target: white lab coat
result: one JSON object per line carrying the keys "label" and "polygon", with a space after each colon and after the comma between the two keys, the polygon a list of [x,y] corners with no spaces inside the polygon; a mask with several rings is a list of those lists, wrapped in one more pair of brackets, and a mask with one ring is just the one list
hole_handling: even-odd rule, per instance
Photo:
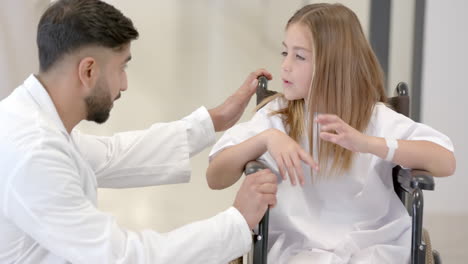
{"label": "white lab coat", "polygon": [[[407,263],[410,255],[411,230],[410,217],[394,192],[391,171],[393,164],[370,154],[358,154],[354,157],[352,169],[344,175],[339,175],[335,178],[311,184],[310,168],[303,166],[306,182],[305,187],[293,186],[288,182],[279,183],[277,196],[278,200],[277,206],[270,210],[269,241],[268,263],[312,263],[316,264],[373,263]],[[406,117],[393,111],[382,103],[378,103],[375,107],[368,128],[365,133],[373,136],[400,139],[425,140],[432,141],[452,151],[453,147],[449,138],[424,124],[417,123]],[[286,104],[284,99],[278,98],[268,104],[257,112],[249,122],[239,124],[228,130],[216,144],[210,154],[211,159],[224,148],[237,144],[269,128],[275,128],[284,132],[286,131],[282,121],[278,115],[268,115],[273,111],[283,108]],[[278,174],[278,167],[270,154],[266,153],[259,158]],[[307,138],[303,137],[302,146],[308,150]]]}
{"label": "white lab coat", "polygon": [[98,187],[133,187],[185,182],[190,179],[190,157],[214,141],[214,131],[212,122],[205,108],[201,108],[182,120],[164,124],[156,124],[147,130],[121,133],[111,137],[100,137],[85,135],[74,130],[70,136],[65,129],[47,92],[36,78],[32,75],[0,104],[0,195],[0,263],[81,263],[85,264],[126,263],[225,263],[247,252],[251,244],[250,230],[243,216],[233,207],[210,219],[190,224],[168,233],[162,234],[153,231],[131,232],[118,226],[114,217],[98,210],[96,206]]}

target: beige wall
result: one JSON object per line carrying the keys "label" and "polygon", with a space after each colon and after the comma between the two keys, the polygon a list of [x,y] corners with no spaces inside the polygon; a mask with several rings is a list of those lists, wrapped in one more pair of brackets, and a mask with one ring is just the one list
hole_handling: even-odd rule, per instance
{"label": "beige wall", "polygon": [[[117,103],[109,122],[102,126],[86,123],[79,125],[82,130],[92,133],[106,135],[130,129],[142,129],[157,121],[168,121],[180,118],[201,105],[214,107],[239,86],[250,71],[260,67],[268,68],[275,76],[279,77],[280,51],[284,25],[294,11],[305,3],[318,2],[295,0],[290,1],[248,0],[229,1],[209,0],[185,1],[181,0],[139,1],[109,0],[133,20],[141,34],[140,39],[133,43],[133,59],[128,70],[129,78],[129,89]],[[100,208],[114,214],[123,225],[136,229],[153,228],[164,231],[191,221],[208,217],[230,206],[238,185],[224,191],[210,191],[206,185],[205,177],[208,149],[193,159],[193,176],[191,182],[187,184],[124,190],[100,190]],[[34,39],[37,20],[48,1],[42,0],[2,0],[0,11],[0,95],[5,95],[31,72],[37,69],[37,57]],[[411,26],[414,1],[394,0],[393,5],[392,41],[390,55],[390,79],[391,86],[398,80],[410,80],[411,46]],[[353,9],[358,15],[367,35],[369,24],[370,0],[347,0],[339,1]],[[281,90],[276,78],[269,84],[272,89]],[[253,104],[251,105],[243,120],[250,118]]]}
{"label": "beige wall", "polygon": [[[201,105],[214,107],[239,86],[249,71],[264,66],[279,78],[280,50],[284,24],[296,9],[306,3],[319,1],[290,0],[286,1],[262,0],[141,0],[137,1],[108,0],[133,19],[142,36],[133,45],[133,59],[128,70],[129,78],[129,89],[117,103],[108,123],[100,126],[87,123],[80,124],[81,129],[88,132],[103,135],[131,129],[142,129],[157,121],[168,121],[180,118]],[[466,49],[468,45],[466,35],[456,29],[468,26],[466,18],[467,2],[463,0],[452,0],[448,6],[445,1],[427,0],[425,42],[423,78],[422,120],[448,134],[454,140],[459,167],[455,176],[447,179],[436,179],[437,191],[426,195],[426,222],[432,232],[433,242],[447,263],[456,263],[466,255],[466,216],[468,210],[465,189],[468,185],[466,159],[468,147],[464,139],[468,132],[464,101],[468,96],[465,82],[467,54]],[[205,179],[208,149],[192,159],[193,173],[191,182],[187,184],[122,190],[99,190],[100,208],[113,214],[123,226],[133,229],[153,228],[159,231],[167,231],[186,223],[209,217],[226,208],[231,204],[238,185],[223,191],[208,190]],[[48,0],[0,0],[0,98],[4,97],[30,73],[37,71],[37,57],[35,43],[35,33],[37,20],[47,4]],[[412,41],[412,27],[415,1],[393,0],[389,68],[389,88],[393,88],[398,81],[405,80],[411,85]],[[368,33],[370,0],[346,0],[341,2],[352,8],[361,20],[364,30]],[[272,89],[281,90],[276,78],[269,84]],[[251,116],[253,106],[251,103],[243,121]],[[448,99],[449,103],[440,99]]]}
{"label": "beige wall", "polygon": [[[468,36],[464,30],[468,25],[468,2],[463,0],[452,0],[449,5],[445,1],[427,0],[424,43],[422,82],[423,89],[421,103],[422,107],[421,112],[422,121],[440,130],[450,136],[454,144],[457,161],[457,170],[455,176],[436,180],[436,191],[427,195],[426,202],[429,212],[439,212],[468,215],[468,196],[466,195],[468,186],[468,165],[467,161],[468,153],[468,120],[466,102],[468,95],[468,86],[466,80],[468,69],[466,65],[468,61]],[[464,228],[468,234],[468,229],[465,224]]]}
{"label": "beige wall", "polygon": [[392,0],[391,13],[390,35],[389,52],[389,69],[387,86],[388,94],[392,95],[397,84],[403,81],[407,83],[411,90],[412,85],[413,41],[414,27],[413,29],[415,6],[415,0],[408,1],[406,0]]}
{"label": "beige wall", "polygon": [[[114,109],[111,120],[105,125],[83,124],[82,128],[90,132],[100,134],[109,134],[116,131],[143,128],[155,121],[166,121],[179,118],[201,105],[212,107],[218,104],[240,85],[249,72],[259,67],[264,67],[271,71],[276,78],[270,84],[271,89],[280,90],[279,75],[281,44],[284,26],[287,20],[305,1],[157,1],[139,1],[140,6],[136,6],[133,1],[111,1],[133,19],[141,34],[141,38],[133,44],[133,59],[128,70],[130,84],[129,89]],[[186,223],[212,216],[231,205],[237,189],[238,185],[222,191],[212,191],[207,186],[205,178],[208,149],[193,159],[193,173],[191,182],[187,184],[128,190],[100,190],[100,207],[115,214],[121,223],[135,229],[154,228],[160,231],[166,231]],[[363,25],[368,29],[368,19],[369,1],[345,1],[361,18]],[[253,101],[243,119],[248,119],[252,114]]]}
{"label": "beige wall", "polygon": [[[157,121],[168,121],[180,118],[201,105],[214,107],[239,86],[249,72],[259,67],[265,67],[278,77],[279,73],[281,43],[285,22],[301,5],[319,1],[279,1],[257,0],[226,1],[212,0],[184,1],[139,1],[109,0],[133,20],[141,34],[140,39],[133,43],[133,59],[128,70],[129,78],[129,89],[115,107],[110,120],[104,125],[81,123],[80,129],[95,134],[106,135],[130,129],[142,129]],[[123,190],[100,190],[100,208],[114,214],[122,224],[133,229],[154,228],[160,231],[165,231],[189,222],[211,216],[227,207],[231,204],[238,186],[234,186],[224,191],[210,191],[206,185],[205,176],[208,149],[193,159],[193,174],[191,182],[186,184]],[[37,21],[48,1],[42,0],[3,0],[0,33],[0,52],[1,95],[5,95],[31,72],[37,71],[37,57],[34,39]],[[346,0],[339,1],[353,9],[358,15],[367,35],[369,24],[369,0]],[[269,84],[272,89],[280,90],[278,80],[274,80]],[[243,121],[251,116],[253,106],[251,103]]]}
{"label": "beige wall", "polygon": [[18,85],[22,83],[25,78],[26,74],[37,71],[38,67],[37,53],[35,41],[36,31],[36,26],[40,16],[47,6],[49,2],[48,0],[0,0],[0,99],[7,95]]}

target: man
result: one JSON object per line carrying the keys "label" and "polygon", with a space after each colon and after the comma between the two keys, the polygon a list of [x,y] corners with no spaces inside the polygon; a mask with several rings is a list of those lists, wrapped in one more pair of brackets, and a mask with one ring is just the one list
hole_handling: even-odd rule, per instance
{"label": "man", "polygon": [[59,0],[46,10],[38,25],[37,43],[39,50],[40,72],[30,77],[0,104],[0,219],[0,263],[224,263],[249,251],[251,242],[250,231],[259,221],[268,206],[276,203],[276,176],[267,170],[245,178],[232,207],[210,219],[191,224],[165,234],[160,234],[150,230],[137,233],[120,228],[113,217],[96,209],[97,187],[122,188],[181,182],[187,181],[190,176],[189,158],[214,141],[214,133],[229,128],[239,119],[255,89],[257,76],[261,75],[272,76],[263,69],[251,74],[242,86],[219,107],[207,111],[202,107],[180,121],[164,124],[156,124],[143,131],[121,133],[111,137],[99,137],[81,134],[73,128],[84,119],[101,123],[107,121],[114,102],[127,88],[125,66],[131,58],[130,45],[138,36],[132,22],[113,7],[98,0]]}

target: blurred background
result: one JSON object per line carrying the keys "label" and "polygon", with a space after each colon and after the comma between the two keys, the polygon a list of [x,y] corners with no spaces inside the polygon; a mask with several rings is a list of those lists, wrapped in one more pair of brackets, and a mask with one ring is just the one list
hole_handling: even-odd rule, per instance
{"label": "blurred background", "polygon": [[[202,105],[208,108],[215,107],[240,86],[251,71],[261,67],[268,69],[274,76],[268,87],[281,92],[280,80],[281,44],[286,22],[296,10],[306,4],[320,1],[288,0],[142,0],[136,1],[108,0],[133,21],[140,33],[140,38],[132,44],[132,58],[128,70],[129,88],[115,105],[109,121],[105,125],[83,122],[78,126],[82,131],[100,135],[111,135],[115,132],[146,128],[155,122],[164,122],[180,119]],[[425,192],[425,213],[424,224],[431,232],[433,247],[440,251],[444,263],[464,263],[467,258],[468,216],[468,159],[468,118],[465,103],[468,93],[465,79],[468,73],[468,36],[465,31],[468,25],[468,2],[464,0],[346,0],[322,2],[340,2],[354,10],[375,50],[387,76],[387,88],[390,96],[398,82],[404,81],[409,84],[412,101],[412,118],[427,124],[447,134],[454,143],[458,169],[453,177],[436,179],[436,192]],[[209,148],[192,159],[193,172],[191,182],[186,184],[119,190],[100,189],[99,194],[99,207],[115,216],[121,225],[133,230],[154,229],[160,232],[166,232],[185,224],[213,216],[231,205],[239,184],[222,191],[209,190],[205,178]],[[0,99],[4,98],[31,73],[36,73],[38,68],[35,38],[37,21],[50,2],[43,0],[0,0]],[[253,115],[254,99],[241,120],[247,120]]]}

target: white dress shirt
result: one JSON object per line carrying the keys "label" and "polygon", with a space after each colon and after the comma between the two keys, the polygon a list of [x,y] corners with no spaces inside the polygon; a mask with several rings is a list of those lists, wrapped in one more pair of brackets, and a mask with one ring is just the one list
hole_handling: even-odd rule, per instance
{"label": "white dress shirt", "polygon": [[124,263],[225,263],[247,252],[251,244],[250,230],[243,216],[233,207],[209,219],[184,226],[171,232],[162,234],[151,230],[133,232],[119,227],[114,217],[97,209],[97,187],[121,188],[187,182],[190,178],[190,157],[194,155],[213,142],[215,138],[213,125],[207,110],[202,107],[182,120],[169,123],[155,124],[146,130],[120,133],[110,137],[100,137],[82,134],[77,131],[68,134],[47,92],[36,77],[32,75],[0,104],[0,215],[0,263],[81,263],[85,264]]}
{"label": "white dress shirt", "polygon": [[[294,263],[335,264],[358,263],[364,264],[387,263],[408,263],[410,254],[411,232],[410,218],[405,208],[393,190],[392,169],[395,165],[372,154],[355,153],[351,169],[343,175],[312,183],[310,173],[310,168],[303,165],[306,186],[292,186],[289,181],[279,183],[277,197],[278,203],[270,212],[268,263]],[[378,137],[411,140],[425,140],[433,142],[453,151],[453,145],[448,137],[426,125],[418,123],[392,110],[379,102],[374,108],[371,119],[365,134]],[[286,133],[286,129],[279,115],[270,115],[271,112],[284,108],[287,104],[282,98],[274,100],[258,111],[249,122],[239,124],[229,129],[215,145],[210,154],[210,159],[225,148],[239,143],[269,128],[275,128]],[[260,159],[279,175],[275,160],[266,152]],[[308,150],[307,138],[303,137],[301,145]]]}

